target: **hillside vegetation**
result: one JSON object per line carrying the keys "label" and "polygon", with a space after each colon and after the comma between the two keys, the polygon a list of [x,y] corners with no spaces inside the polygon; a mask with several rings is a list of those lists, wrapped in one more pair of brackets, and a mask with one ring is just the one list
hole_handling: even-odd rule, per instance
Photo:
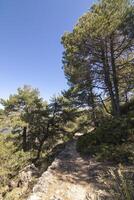
{"label": "hillside vegetation", "polygon": [[128,164],[134,164],[134,101],[133,99],[128,103],[123,105],[121,108],[122,115],[121,116],[117,118],[109,117],[104,118],[99,126],[89,133],[87,133],[79,138],[77,145],[77,148],[80,153],[83,154],[94,156],[99,160],[104,161],[110,161],[117,164],[121,163]]}
{"label": "hillside vegetation", "polygon": [[[106,182],[106,189],[109,185],[109,191],[116,191],[117,200],[134,200],[134,185],[133,181],[134,173],[134,6],[133,1],[125,0],[101,0],[90,8],[78,21],[71,32],[66,32],[62,37],[61,42],[64,48],[63,57],[63,69],[70,89],[61,92],[60,96],[53,96],[49,103],[42,98],[38,89],[25,85],[17,90],[15,94],[11,94],[8,99],[1,99],[0,103],[4,107],[0,111],[0,178],[0,198],[3,200],[26,200],[34,185],[43,172],[47,170],[59,152],[63,150],[66,144],[73,148],[69,150],[70,154],[68,160],[67,167],[69,166],[70,160],[75,163],[75,157],[71,152],[75,152],[76,156],[81,162],[77,164],[77,159],[75,164],[76,170],[81,174],[80,168],[83,162],[87,170],[90,169],[91,175],[90,179],[95,179],[91,171],[98,173],[95,169],[90,166],[92,161],[94,163],[100,163],[100,169],[107,165],[114,166],[116,170],[111,172],[112,176],[101,170],[106,180],[110,180],[116,183],[114,188]],[[70,146],[70,141],[75,138],[75,144]],[[122,169],[127,170],[127,175],[124,174]],[[61,162],[66,170],[65,162],[60,161]],[[86,190],[82,186],[82,191]],[[85,175],[88,176],[88,170]],[[78,136],[76,140],[76,132]],[[66,174],[68,178],[69,172]],[[73,177],[76,177],[74,172]]]}

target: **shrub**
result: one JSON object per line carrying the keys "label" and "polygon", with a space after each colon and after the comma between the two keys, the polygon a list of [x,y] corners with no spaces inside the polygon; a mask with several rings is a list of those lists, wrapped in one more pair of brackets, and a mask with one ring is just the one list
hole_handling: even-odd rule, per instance
{"label": "shrub", "polygon": [[134,186],[134,182],[133,177],[134,173],[133,169],[131,170],[132,169],[127,169],[127,168],[121,165],[119,165],[119,167],[115,170],[111,170],[109,171],[111,175],[111,179],[114,181],[114,185],[112,193],[112,197],[113,195],[114,199],[121,200],[119,199],[128,200],[133,200],[134,198],[134,192],[133,188]]}
{"label": "shrub", "polygon": [[107,160],[112,161],[118,163],[122,162],[125,163],[134,163],[134,151],[133,147],[134,139],[134,125],[130,119],[125,117],[121,117],[123,118],[112,119],[114,118],[105,119],[99,128],[97,128],[91,132],[84,135],[79,138],[77,144],[77,149],[81,154],[94,156],[99,160]]}
{"label": "shrub", "polygon": [[122,114],[127,115],[129,112],[134,111],[134,99],[133,97],[130,101],[120,106],[121,112]]}
{"label": "shrub", "polygon": [[13,141],[14,141],[16,136],[10,135],[11,134],[6,135],[2,135],[1,133],[0,138],[0,145],[1,149],[0,154],[0,188],[1,188],[8,184],[8,181],[12,178],[13,178],[18,174],[19,170],[23,168],[24,166],[28,164],[31,156],[30,153],[25,153],[21,150],[18,150],[17,146],[15,145]]}

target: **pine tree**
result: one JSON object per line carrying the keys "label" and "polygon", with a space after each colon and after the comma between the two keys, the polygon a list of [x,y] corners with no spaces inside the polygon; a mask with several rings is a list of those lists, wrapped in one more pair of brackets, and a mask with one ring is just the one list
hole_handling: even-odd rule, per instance
{"label": "pine tree", "polygon": [[[127,77],[129,77],[130,73],[126,66],[130,65],[129,66],[132,70],[134,66],[133,57],[134,35],[134,22],[134,8],[132,4],[127,0],[102,0],[91,8],[90,11],[80,18],[74,29],[72,33],[65,33],[62,39],[62,43],[65,49],[63,56],[64,71],[70,85],[74,85],[87,82],[89,83],[89,89],[91,98],[95,94],[103,100],[110,98],[112,110],[111,114],[118,116],[120,115],[120,104],[121,100],[120,91],[122,85],[120,80],[124,78],[124,70],[127,70]],[[125,86],[121,91],[125,92]],[[133,82],[133,77],[131,82]]]}

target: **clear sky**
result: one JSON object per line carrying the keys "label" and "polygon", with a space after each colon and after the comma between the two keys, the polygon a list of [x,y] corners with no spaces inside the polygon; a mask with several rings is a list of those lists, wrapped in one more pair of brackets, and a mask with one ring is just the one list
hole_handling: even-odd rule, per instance
{"label": "clear sky", "polygon": [[26,84],[40,89],[41,96],[48,100],[53,94],[57,94],[62,90],[67,88],[67,82],[64,76],[64,73],[62,69],[62,54],[63,50],[62,46],[60,42],[61,37],[65,31],[71,31],[74,25],[82,14],[87,11],[94,2],[94,0],[0,0],[0,98],[7,98],[10,94],[15,92],[17,88]]}

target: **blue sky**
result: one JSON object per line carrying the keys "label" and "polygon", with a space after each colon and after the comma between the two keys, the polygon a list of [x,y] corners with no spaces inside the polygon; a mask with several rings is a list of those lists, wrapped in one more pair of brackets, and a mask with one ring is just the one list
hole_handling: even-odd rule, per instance
{"label": "blue sky", "polygon": [[64,76],[64,73],[62,69],[62,56],[63,48],[60,42],[61,37],[65,31],[71,31],[80,16],[86,12],[94,2],[94,0],[0,0],[0,98],[8,98],[9,95],[15,92],[17,88],[26,84],[40,89],[41,96],[48,100],[53,94],[58,94],[62,90],[67,88],[67,82]]}

